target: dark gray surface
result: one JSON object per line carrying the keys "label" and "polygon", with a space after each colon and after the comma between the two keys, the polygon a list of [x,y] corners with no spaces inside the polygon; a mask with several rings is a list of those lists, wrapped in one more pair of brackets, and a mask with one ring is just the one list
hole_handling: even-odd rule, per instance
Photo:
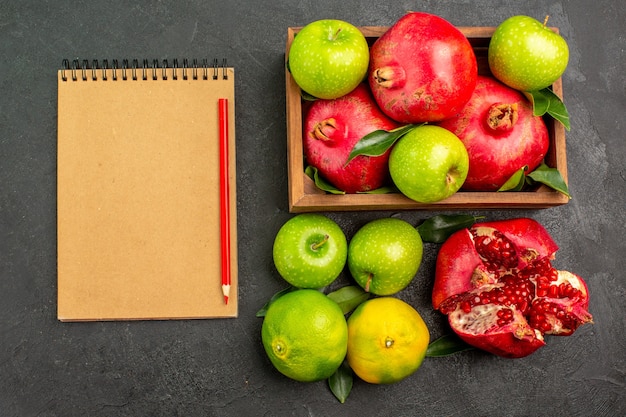
{"label": "dark gray surface", "polygon": [[[109,2],[29,1],[0,3],[0,127],[0,416],[611,416],[626,415],[625,271],[626,267],[626,186],[624,21],[626,17],[621,1],[400,1],[389,4],[373,1],[180,1]],[[408,9],[434,12],[460,26],[494,26],[513,14],[526,14],[539,19],[550,13],[550,24],[560,27],[571,48],[571,59],[563,81],[573,129],[566,134],[572,202],[564,206],[540,211],[480,211],[491,219],[528,215],[543,223],[561,246],[555,265],[584,276],[589,285],[595,324],[585,326],[569,338],[550,337],[546,347],[525,359],[507,360],[474,351],[440,359],[427,359],[416,374],[395,386],[373,386],[357,380],[346,404],[340,405],[324,383],[296,383],[277,373],[266,358],[260,342],[261,321],[254,314],[274,292],[284,287],[271,262],[271,245],[279,226],[292,216],[287,211],[286,144],[283,54],[287,27],[329,17],[343,19],[358,25],[390,25]],[[236,69],[240,304],[240,318],[231,320],[62,324],[56,321],[56,71],[63,58],[93,59],[226,57]],[[437,246],[427,246],[423,265],[416,280],[400,296],[419,309],[435,338],[447,331],[443,318],[428,304]],[[350,236],[364,221],[392,214],[387,212],[331,213]],[[399,216],[415,223],[431,214],[406,211]]]}

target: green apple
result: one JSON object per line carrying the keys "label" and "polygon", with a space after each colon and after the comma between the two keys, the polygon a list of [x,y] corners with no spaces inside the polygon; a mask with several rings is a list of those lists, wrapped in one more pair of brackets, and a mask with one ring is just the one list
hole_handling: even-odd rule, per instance
{"label": "green apple", "polygon": [[430,203],[442,200],[456,193],[463,184],[467,176],[469,168],[469,159],[467,151],[461,140],[453,133],[441,127],[434,125],[422,125],[403,135],[393,147],[389,159],[389,169],[392,180],[399,190],[406,196],[413,200],[423,203]]}
{"label": "green apple", "polygon": [[526,92],[541,90],[553,84],[563,73],[567,66],[569,58],[569,48],[563,37],[546,26],[547,20],[542,23],[531,17],[519,15],[508,18],[499,25],[492,36],[488,50],[488,62],[492,74],[503,83],[515,89]]}
{"label": "green apple", "polygon": [[344,21],[331,19],[324,19],[309,23],[296,34],[289,50],[288,61],[289,71],[300,88],[309,94],[321,99],[332,99],[340,97],[352,91],[358,84],[364,80],[369,64],[369,49],[366,39],[360,30],[351,24]]}
{"label": "green apple", "polygon": [[336,279],[345,266],[347,255],[347,240],[344,233],[337,223],[324,215],[313,213],[306,213],[297,215],[288,220],[279,230],[275,238],[273,249],[273,259],[277,270],[282,277],[294,287],[316,289],[324,287]]}
{"label": "green apple", "polygon": [[417,273],[422,260],[423,244],[419,232],[410,223],[398,218],[383,218],[368,222],[357,231],[350,241],[348,249],[348,265],[350,273],[358,284],[367,291],[376,295],[390,295],[398,292],[407,287]]}

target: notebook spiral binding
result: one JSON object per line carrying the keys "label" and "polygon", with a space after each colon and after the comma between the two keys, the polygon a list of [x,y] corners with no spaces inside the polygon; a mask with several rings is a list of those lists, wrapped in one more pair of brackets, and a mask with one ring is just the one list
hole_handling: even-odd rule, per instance
{"label": "notebook spiral binding", "polygon": [[183,60],[180,68],[178,59],[174,59],[171,67],[166,59],[160,61],[154,58],[151,64],[148,59],[143,59],[141,65],[137,59],[129,60],[123,59],[120,67],[118,59],[114,59],[110,67],[108,60],[104,59],[101,63],[95,59],[90,62],[85,59],[81,61],[75,59],[71,62],[66,58],[62,62],[61,77],[63,81],[76,81],[80,80],[85,81],[89,78],[93,81],[101,80],[106,81],[110,79],[116,81],[120,79],[125,81],[129,79],[134,80],[143,79],[166,80],[170,77],[175,80],[179,79],[177,69],[182,68],[182,80],[189,80],[190,73],[193,80],[201,79],[206,80],[210,79],[217,80],[221,76],[224,81],[228,79],[226,58],[220,64],[217,58],[210,63],[206,58],[199,63],[197,59],[193,59],[190,66],[188,58]]}

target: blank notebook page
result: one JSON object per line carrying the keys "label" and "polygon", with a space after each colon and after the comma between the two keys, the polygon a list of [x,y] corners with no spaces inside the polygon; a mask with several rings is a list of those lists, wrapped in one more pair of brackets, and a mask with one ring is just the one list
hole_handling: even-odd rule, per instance
{"label": "blank notebook page", "polygon": [[[213,68],[206,80],[200,68],[195,80],[190,69],[147,70],[139,68],[133,71],[137,79],[132,79],[131,70],[125,69],[126,80],[122,79],[122,69],[108,70],[76,70],[65,68],[58,73],[58,316],[61,321],[165,319],[232,317],[237,315],[237,262],[234,121],[234,68],[220,68],[218,79],[213,79]],[[225,304],[221,292],[218,100],[222,97],[229,99],[230,159],[231,256],[232,286],[229,303]]]}

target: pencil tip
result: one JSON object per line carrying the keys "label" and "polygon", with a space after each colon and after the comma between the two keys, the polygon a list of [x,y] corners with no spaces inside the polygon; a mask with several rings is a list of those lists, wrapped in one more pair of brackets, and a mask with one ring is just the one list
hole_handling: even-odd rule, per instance
{"label": "pencil tip", "polygon": [[228,304],[230,289],[230,285],[226,284],[222,285],[222,291],[224,299],[224,303],[227,304]]}

